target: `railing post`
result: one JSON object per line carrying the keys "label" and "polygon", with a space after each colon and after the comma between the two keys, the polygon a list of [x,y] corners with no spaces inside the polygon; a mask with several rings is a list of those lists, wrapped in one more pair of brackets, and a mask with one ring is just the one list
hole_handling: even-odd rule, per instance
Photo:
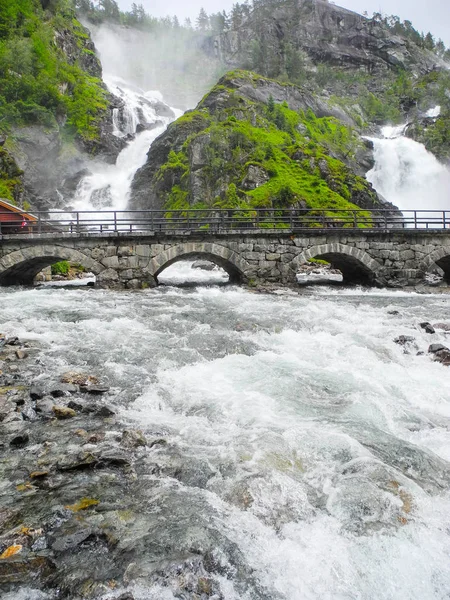
{"label": "railing post", "polygon": [[114,230],[117,234],[118,229],[117,226],[117,213],[115,210],[113,214],[114,216]]}
{"label": "railing post", "polygon": [[42,228],[41,213],[38,213],[38,234],[41,234]]}
{"label": "railing post", "polygon": [[292,231],[294,227],[293,218],[293,211],[294,210],[290,209],[290,216],[289,214],[290,220],[290,228]]}
{"label": "railing post", "polygon": [[417,229],[417,212],[418,211],[414,210],[414,228]]}
{"label": "railing post", "polygon": [[357,215],[356,211],[353,211],[353,223],[355,230],[357,227]]}
{"label": "railing post", "polygon": [[77,212],[76,215],[76,231],[78,235],[80,232],[80,226],[79,220],[80,222],[79,216],[79,212]]}
{"label": "railing post", "polygon": [[446,211],[442,211],[443,221],[443,229],[447,228],[446,227]]}

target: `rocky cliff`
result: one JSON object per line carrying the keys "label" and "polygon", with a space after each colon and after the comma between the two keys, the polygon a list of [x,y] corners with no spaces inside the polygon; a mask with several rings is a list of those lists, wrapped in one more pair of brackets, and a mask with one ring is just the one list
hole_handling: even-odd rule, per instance
{"label": "rocky cliff", "polygon": [[304,89],[270,80],[250,72],[236,71],[226,75],[193,111],[188,112],[155,141],[149,151],[147,162],[137,173],[133,182],[131,204],[132,209],[154,209],[219,208],[236,207],[244,209],[296,207],[316,209],[334,208],[343,210],[360,207],[372,209],[383,206],[382,201],[364,178],[357,174],[365,172],[370,166],[367,162],[367,147],[354,130],[348,116],[339,106],[328,103]]}
{"label": "rocky cliff", "polygon": [[366,71],[373,74],[399,68],[411,70],[418,74],[427,72],[438,66],[443,66],[443,61],[430,51],[421,48],[402,37],[391,32],[378,20],[368,18],[324,0],[286,0],[256,3],[254,10],[242,24],[219,36],[216,40],[216,47],[221,59],[230,66],[238,66],[260,59],[260,66],[266,69],[269,75],[275,75],[286,63],[289,43],[295,50],[302,50],[307,63],[316,64],[326,63],[333,66]]}

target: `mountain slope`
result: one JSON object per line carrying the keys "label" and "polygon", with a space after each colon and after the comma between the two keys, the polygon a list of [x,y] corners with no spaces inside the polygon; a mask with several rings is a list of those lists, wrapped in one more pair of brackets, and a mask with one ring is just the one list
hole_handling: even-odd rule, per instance
{"label": "mountain slope", "polygon": [[[289,84],[281,84],[246,71],[237,71],[226,74],[194,110],[187,113],[170,126],[153,144],[149,151],[147,162],[136,174],[132,188],[131,209],[176,209],[221,207],[236,207],[248,210],[255,207],[270,208],[307,207],[313,209],[345,209],[361,207],[375,209],[384,205],[369,183],[354,171],[367,171],[366,146],[349,124],[349,119],[339,107],[329,105],[306,91]],[[347,124],[337,119],[340,114]]]}

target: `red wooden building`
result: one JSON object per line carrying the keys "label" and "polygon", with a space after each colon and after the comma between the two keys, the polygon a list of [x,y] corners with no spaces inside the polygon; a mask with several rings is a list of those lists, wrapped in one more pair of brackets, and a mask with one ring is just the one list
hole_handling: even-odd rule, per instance
{"label": "red wooden building", "polygon": [[33,224],[37,222],[37,217],[33,216],[22,209],[11,204],[4,199],[0,199],[0,234],[26,233],[31,231]]}

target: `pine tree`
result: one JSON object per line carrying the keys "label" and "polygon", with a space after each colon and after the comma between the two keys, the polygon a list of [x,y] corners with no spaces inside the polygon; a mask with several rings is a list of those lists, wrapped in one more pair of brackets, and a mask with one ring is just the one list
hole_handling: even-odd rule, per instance
{"label": "pine tree", "polygon": [[196,28],[201,31],[205,31],[208,30],[209,26],[209,18],[203,6],[200,10],[199,14],[196,21]]}

